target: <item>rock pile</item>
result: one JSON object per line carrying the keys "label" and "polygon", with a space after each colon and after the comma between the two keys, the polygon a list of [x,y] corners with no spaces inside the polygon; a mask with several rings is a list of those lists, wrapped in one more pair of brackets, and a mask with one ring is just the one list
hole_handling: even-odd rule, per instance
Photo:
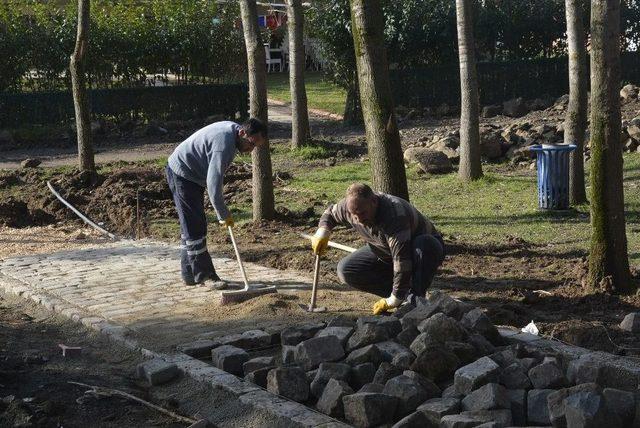
{"label": "rock pile", "polygon": [[[524,166],[531,166],[533,157],[529,149],[532,145],[547,144],[562,144],[564,139],[564,119],[556,119],[547,123],[534,125],[525,117],[518,122],[505,126],[487,123],[480,126],[480,145],[482,158],[490,162],[507,161]],[[458,163],[460,158],[459,149],[460,142],[459,131],[449,132],[442,134],[437,134],[432,137],[420,137],[418,141],[409,145],[404,154],[405,162],[417,164],[423,172],[435,174],[452,172],[454,164]],[[526,101],[520,98],[507,101],[502,105],[485,106],[481,117],[490,118],[501,114],[507,116],[518,118],[534,110],[546,110],[551,117],[565,110],[568,103],[568,95],[563,95],[554,102],[548,98]],[[640,151],[640,115],[630,120],[623,120],[621,124],[621,141],[624,151],[629,152]],[[633,85],[627,85],[621,91],[621,99],[625,102],[638,102],[640,89]],[[585,156],[589,157],[589,137],[587,128],[585,144]]]}
{"label": "rock pile", "polygon": [[[640,407],[636,403],[640,398],[636,391],[640,377],[608,368],[589,355],[573,356],[530,344],[508,344],[482,310],[440,292],[433,292],[415,306],[405,304],[391,316],[368,316],[353,320],[340,316],[327,324],[322,323],[298,325],[283,330],[278,338],[268,334],[233,335],[211,341],[183,345],[183,351],[203,355],[202,348],[208,347],[215,365],[238,375],[276,394],[314,407],[319,411],[358,427],[389,426],[398,427],[500,427],[523,426],[588,427],[610,426],[623,427],[640,426]],[[245,348],[277,342],[282,342],[282,358],[261,357],[249,359]]]}

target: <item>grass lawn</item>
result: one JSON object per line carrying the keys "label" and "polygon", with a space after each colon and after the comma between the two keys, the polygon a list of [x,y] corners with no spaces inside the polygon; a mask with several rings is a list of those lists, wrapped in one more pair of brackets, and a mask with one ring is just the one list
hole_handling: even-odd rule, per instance
{"label": "grass lawn", "polygon": [[[526,171],[505,172],[505,168],[497,165],[484,165],[485,177],[479,181],[466,184],[458,181],[456,174],[430,176],[418,175],[416,169],[411,168],[407,171],[411,202],[433,221],[445,235],[468,242],[485,243],[503,243],[514,238],[541,245],[550,245],[559,251],[587,250],[589,246],[590,230],[588,205],[582,205],[563,213],[542,211],[537,208],[537,189],[535,173]],[[360,180],[370,182],[369,163],[353,162],[328,168],[304,169],[294,172],[294,179],[290,186],[301,193],[316,195],[326,194],[329,200],[335,200],[343,196],[346,187],[349,183]],[[640,153],[624,155],[626,223],[629,255],[633,264],[640,265]]]}
{"label": "grass lawn", "polygon": [[[309,72],[305,74],[305,82],[309,108],[313,108],[322,110],[337,114],[343,114],[346,97],[346,93],[343,89],[326,79],[321,72]],[[280,101],[287,102],[291,102],[289,80],[289,73],[267,73],[267,88],[269,97]]]}
{"label": "grass lawn", "polygon": [[[566,212],[551,212],[538,210],[536,177],[534,171],[522,170],[511,171],[500,165],[484,165],[485,178],[472,183],[461,183],[455,173],[429,176],[419,175],[416,168],[409,168],[407,172],[411,202],[427,215],[448,238],[476,244],[503,244],[511,240],[522,240],[560,252],[588,251],[589,246],[590,230],[588,205],[577,206]],[[330,167],[325,166],[322,161],[323,151],[317,148],[303,149],[292,152],[285,146],[275,146],[272,155],[274,170],[288,170],[294,178],[284,187],[276,187],[275,192],[276,205],[292,210],[304,210],[310,205],[310,201],[325,201],[329,203],[342,197],[348,184],[357,181],[370,182],[370,162],[346,162]],[[640,266],[640,153],[624,154],[624,180],[628,250],[631,264]],[[236,220],[240,222],[252,221],[251,201],[230,206]],[[250,162],[250,156],[239,156],[238,161]],[[322,213],[323,207],[316,207],[316,214]]]}

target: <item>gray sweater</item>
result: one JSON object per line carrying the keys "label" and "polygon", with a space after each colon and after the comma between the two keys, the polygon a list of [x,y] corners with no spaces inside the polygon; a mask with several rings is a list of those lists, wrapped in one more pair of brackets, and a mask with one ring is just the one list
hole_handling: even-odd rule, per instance
{"label": "gray sweater", "polygon": [[223,176],[225,171],[231,163],[237,151],[236,144],[236,138],[240,125],[230,121],[221,121],[209,125],[197,131],[180,144],[168,158],[168,165],[176,175],[207,188],[209,197],[219,220],[225,220],[230,214],[223,197]]}

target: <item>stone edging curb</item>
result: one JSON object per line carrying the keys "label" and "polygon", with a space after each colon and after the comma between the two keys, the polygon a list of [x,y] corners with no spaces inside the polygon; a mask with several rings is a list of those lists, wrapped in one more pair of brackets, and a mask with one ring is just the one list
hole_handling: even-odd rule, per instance
{"label": "stone edging curb", "polygon": [[283,419],[295,426],[312,428],[340,428],[349,426],[321,413],[315,411],[301,404],[271,393],[264,389],[199,360],[182,353],[172,354],[158,353],[140,346],[136,340],[130,337],[131,329],[112,323],[101,317],[92,316],[81,308],[41,290],[34,290],[28,285],[16,279],[0,273],[0,287],[7,292],[23,298],[29,299],[51,311],[61,314],[98,332],[105,335],[113,341],[141,354],[147,358],[159,358],[167,362],[176,364],[180,371],[197,381],[208,384],[214,388],[221,389],[234,395],[242,404],[256,408]]}

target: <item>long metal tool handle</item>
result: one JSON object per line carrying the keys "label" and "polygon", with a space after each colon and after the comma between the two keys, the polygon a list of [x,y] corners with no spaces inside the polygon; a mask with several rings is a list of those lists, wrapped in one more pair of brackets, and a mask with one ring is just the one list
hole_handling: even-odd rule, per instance
{"label": "long metal tool handle", "polygon": [[228,226],[228,230],[236,256],[237,260],[245,286],[245,289],[249,289],[249,285],[245,270],[242,262],[238,248],[236,242],[231,226]]}
{"label": "long metal tool handle", "polygon": [[[353,253],[353,252],[357,251],[357,249],[349,246],[337,243],[333,241],[329,241],[327,246],[334,248],[339,249],[346,252]],[[309,240],[313,239],[313,236],[308,234],[302,233],[298,234],[304,238]]]}
{"label": "long metal tool handle", "polygon": [[311,301],[309,307],[309,311],[313,311],[315,307],[316,303],[317,292],[317,288],[319,280],[320,257],[320,255],[316,255],[315,258],[314,275],[313,279],[312,290]]}

